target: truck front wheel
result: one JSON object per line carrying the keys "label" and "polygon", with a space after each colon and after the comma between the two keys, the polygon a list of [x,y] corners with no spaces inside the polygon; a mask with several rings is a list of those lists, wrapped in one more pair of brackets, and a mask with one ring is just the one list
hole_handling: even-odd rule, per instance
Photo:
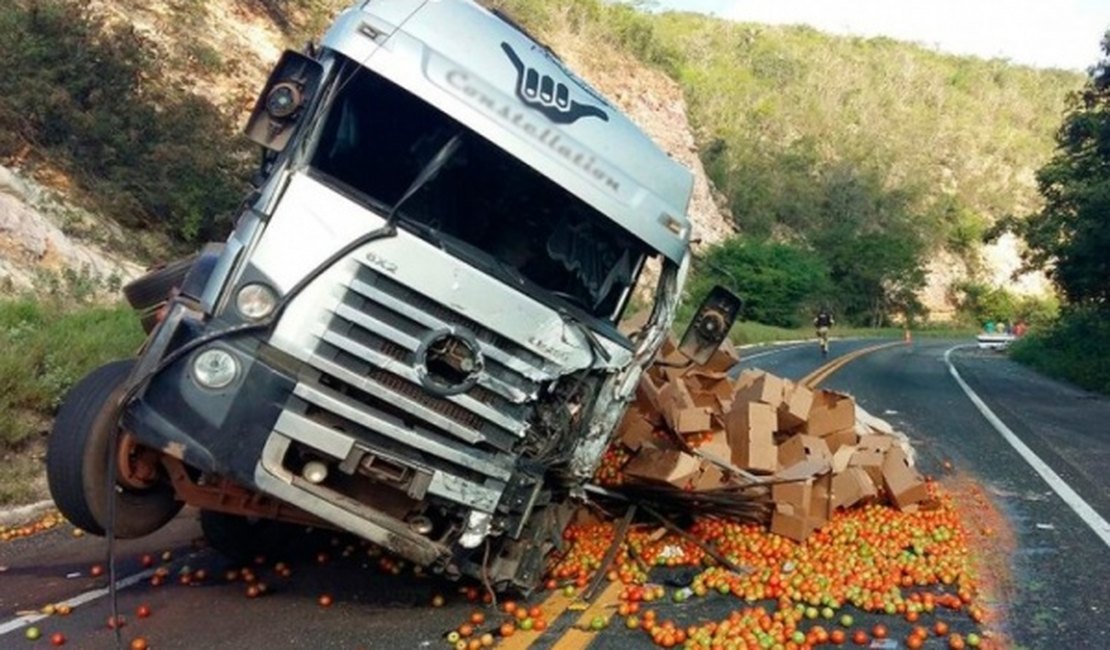
{"label": "truck front wheel", "polygon": [[[109,363],[88,374],[69,391],[58,413],[49,439],[46,462],[48,483],[51,495],[61,513],[74,525],[92,534],[104,536],[108,528],[108,490],[114,490],[116,496],[114,534],[121,539],[145,536],[160,528],[179,512],[184,504],[175,499],[172,488],[156,475],[137,482],[135,475],[123,482],[118,474],[109,486],[108,469],[109,453],[119,454],[121,464],[127,461],[118,449],[108,450],[114,428],[118,427],[119,407],[116,403],[118,391],[122,390],[135,360],[123,360]],[[116,435],[117,445],[132,446],[127,435]]]}

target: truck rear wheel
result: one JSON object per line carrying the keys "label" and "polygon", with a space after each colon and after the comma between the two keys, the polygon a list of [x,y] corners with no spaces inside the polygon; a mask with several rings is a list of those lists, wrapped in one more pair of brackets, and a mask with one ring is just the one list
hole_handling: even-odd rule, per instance
{"label": "truck rear wheel", "polygon": [[[120,453],[120,449],[108,450],[113,429],[118,426],[119,411],[115,401],[134,364],[134,359],[110,362],[88,374],[69,391],[60,409],[49,438],[46,462],[48,483],[51,495],[62,514],[76,526],[92,534],[104,536],[108,527],[108,453]],[[117,477],[113,484],[116,496],[114,535],[122,539],[140,537],[159,529],[179,512],[183,504],[175,499],[172,488],[163,480],[152,480],[137,484],[134,479],[124,482]],[[118,435],[117,442],[130,446],[129,436]]]}

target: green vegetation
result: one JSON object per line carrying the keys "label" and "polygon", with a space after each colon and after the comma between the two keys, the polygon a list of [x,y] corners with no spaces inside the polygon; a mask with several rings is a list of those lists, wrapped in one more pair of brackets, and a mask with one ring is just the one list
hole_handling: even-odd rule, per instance
{"label": "green vegetation", "polygon": [[1054,297],[1017,296],[1004,288],[992,287],[982,283],[972,282],[965,282],[957,285],[959,313],[962,321],[974,325],[981,325],[989,320],[998,323],[1015,323],[1021,321],[1032,327],[1040,327],[1049,325],[1058,317],[1060,309],[1059,301]]}
{"label": "green vegetation", "polygon": [[57,167],[78,184],[90,206],[111,215],[125,226],[162,229],[182,242],[193,243],[218,237],[226,228],[230,213],[242,195],[247,167],[245,140],[236,136],[234,127],[211,102],[185,89],[157,82],[169,77],[160,50],[129,26],[109,25],[78,0],[16,0],[0,6],[0,61],[4,61],[4,73],[0,78],[0,157],[28,157],[28,163]]}
{"label": "green vegetation", "polygon": [[[735,324],[730,333],[730,340],[738,345],[807,340],[814,338],[815,333],[812,327],[805,326],[793,328],[776,327],[748,321],[742,321]],[[872,328],[868,327],[846,327],[834,326],[831,336],[835,339],[842,338],[880,338],[901,339],[905,333],[903,329],[895,327]],[[967,339],[975,335],[978,331],[976,327],[945,325],[911,329],[912,337]]]}
{"label": "green vegetation", "polygon": [[1067,310],[1061,318],[1044,329],[1033,331],[1012,345],[1010,351],[1010,357],[1050,376],[1069,381],[1088,389],[1110,394],[1110,366],[1107,362],[1110,357],[1110,320],[1105,311],[1094,307],[1085,307]]}
{"label": "green vegetation", "polygon": [[[673,75],[683,86],[701,144],[702,159],[714,183],[727,197],[746,241],[735,245],[741,249],[760,239],[787,243],[801,255],[816,256],[828,271],[823,297],[842,321],[879,326],[896,314],[911,320],[921,312],[914,295],[924,282],[923,266],[931,252],[945,247],[975,266],[977,249],[989,225],[1004,215],[1032,208],[1036,200],[1035,188],[1025,180],[1051,154],[1053,130],[1067,93],[1083,83],[1079,74],[941,54],[884,38],[861,39],[830,36],[805,27],[776,27],[730,22],[688,13],[652,14],[637,10],[643,3],[608,3],[601,0],[494,0],[490,4],[504,9],[540,35],[558,28],[627,51]],[[782,302],[778,290],[772,295],[745,294],[752,307]],[[745,317],[781,324],[781,312],[745,313]]]}
{"label": "green vegetation", "polygon": [[819,256],[809,251],[787,244],[737,237],[707,249],[695,266],[696,271],[688,287],[688,304],[698,304],[714,284],[720,284],[746,299],[743,313],[746,319],[773,326],[792,327],[808,321],[828,287],[828,270]]}
{"label": "green vegetation", "polygon": [[125,306],[66,305],[62,300],[22,298],[0,301],[0,452],[28,443],[43,432],[43,428],[69,387],[92,368],[108,360],[126,357],[134,353],[143,339],[143,333],[133,313]]}
{"label": "green vegetation", "polygon": [[1036,268],[1046,268],[1067,302],[1059,319],[1046,329],[1032,334],[1013,348],[1012,357],[1046,373],[1104,393],[1110,393],[1110,261],[1110,89],[1110,31],[1102,42],[1104,56],[1092,70],[1086,86],[1071,96],[1068,112],[1056,136],[1058,149],[1052,160],[1038,171],[1037,182],[1045,206],[1025,218],[1008,220],[1002,227],[1014,229],[1027,243],[1026,265]]}
{"label": "green vegetation", "polygon": [[0,300],[0,454],[6,466],[0,481],[0,505],[23,503],[44,497],[41,462],[46,434],[53,416],[67,390],[88,371],[107,361],[132,355],[143,339],[143,333],[132,311],[124,306],[98,306],[87,301],[97,292],[106,288],[84,275],[70,274],[43,282],[37,296]]}

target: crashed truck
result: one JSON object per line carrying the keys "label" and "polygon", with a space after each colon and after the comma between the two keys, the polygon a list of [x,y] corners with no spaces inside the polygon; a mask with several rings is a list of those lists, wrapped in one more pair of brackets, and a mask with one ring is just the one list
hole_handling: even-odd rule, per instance
{"label": "crashed truck", "polygon": [[[615,107],[508,17],[465,0],[368,0],[340,14],[318,45],[284,53],[265,86],[245,131],[263,150],[261,165],[229,239],[138,279],[123,290],[150,332],[137,358],[108,363],[79,381],[62,404],[48,444],[49,489],[64,516],[87,532],[126,539],[151,534],[188,504],[199,509],[202,528],[215,547],[233,555],[249,540],[287,538],[290,523],[346,530],[445,576],[485,576],[498,588],[530,589],[599,462],[644,370],[665,340],[689,265],[691,173],[664,154]],[[723,341],[739,305],[728,292],[714,291],[695,315],[681,348],[691,360],[704,359]],[[647,285],[646,318],[628,319],[637,285]]]}

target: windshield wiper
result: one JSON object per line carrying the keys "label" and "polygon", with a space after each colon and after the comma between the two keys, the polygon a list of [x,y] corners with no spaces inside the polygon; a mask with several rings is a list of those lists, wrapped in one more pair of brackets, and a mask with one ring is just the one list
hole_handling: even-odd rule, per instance
{"label": "windshield wiper", "polygon": [[389,211],[386,220],[388,224],[394,224],[399,209],[421,189],[437,175],[450,160],[462,144],[462,135],[457,133],[447,141],[425,165],[407,189]]}

